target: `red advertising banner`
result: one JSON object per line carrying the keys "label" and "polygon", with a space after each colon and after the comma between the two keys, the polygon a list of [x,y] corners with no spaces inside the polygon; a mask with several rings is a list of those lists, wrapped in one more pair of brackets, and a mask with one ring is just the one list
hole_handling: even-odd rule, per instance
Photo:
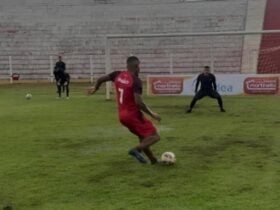
{"label": "red advertising banner", "polygon": [[151,93],[154,94],[181,94],[183,90],[183,83],[184,79],[181,77],[158,77],[154,78],[149,78],[149,81],[148,81],[151,88]]}
{"label": "red advertising banner", "polygon": [[[275,95],[280,96],[280,74],[216,74],[216,79],[217,91],[222,95]],[[165,96],[170,95],[192,96],[195,94],[195,90],[196,80],[198,75],[151,75],[147,77],[147,95],[163,95]]]}
{"label": "red advertising banner", "polygon": [[244,93],[247,94],[277,94],[279,89],[279,77],[249,77],[244,80]]}

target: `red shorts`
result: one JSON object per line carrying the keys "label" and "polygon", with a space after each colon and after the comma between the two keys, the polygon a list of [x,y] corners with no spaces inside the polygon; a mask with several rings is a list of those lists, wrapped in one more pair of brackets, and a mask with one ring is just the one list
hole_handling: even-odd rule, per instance
{"label": "red shorts", "polygon": [[138,136],[140,138],[145,138],[155,134],[156,132],[157,134],[157,130],[151,121],[146,118],[141,112],[139,112],[137,113],[119,117],[121,123],[126,127],[134,134]]}

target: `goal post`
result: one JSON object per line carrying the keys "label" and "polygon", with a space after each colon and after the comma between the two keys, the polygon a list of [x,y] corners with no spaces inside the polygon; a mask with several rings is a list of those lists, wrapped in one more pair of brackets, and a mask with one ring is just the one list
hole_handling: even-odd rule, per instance
{"label": "goal post", "polygon": [[[215,73],[258,73],[261,64],[271,66],[280,65],[277,60],[271,60],[270,56],[272,52],[279,54],[278,61],[280,56],[280,30],[265,30],[263,31],[235,31],[213,32],[185,33],[138,34],[110,34],[105,36],[105,73],[107,74],[115,70],[124,70],[126,67],[125,61],[128,56],[133,55],[139,57],[141,64],[141,69],[142,75],[157,74],[196,74],[200,72],[202,67],[206,65],[210,66]],[[110,99],[111,85],[108,81],[106,85],[106,99]],[[270,45],[263,44],[265,38],[271,40]]]}

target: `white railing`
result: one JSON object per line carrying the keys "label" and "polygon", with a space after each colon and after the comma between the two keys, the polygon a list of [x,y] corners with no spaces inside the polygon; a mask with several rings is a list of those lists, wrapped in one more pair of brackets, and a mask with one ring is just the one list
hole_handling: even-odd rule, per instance
{"label": "white railing", "polygon": [[[22,69],[24,69],[24,67],[20,67],[24,65],[25,64],[18,64],[17,56],[6,56],[1,56],[6,59],[6,57],[7,57],[7,62],[4,63],[8,63],[8,69],[3,72],[1,72],[1,78],[5,80],[6,79],[8,79],[11,84],[14,82],[13,76],[16,74],[20,76],[24,76],[26,72],[22,74]],[[34,74],[42,75],[38,77],[41,80],[48,80],[53,83],[54,78],[53,74],[54,66],[57,60],[57,56],[49,55],[45,56],[49,58],[48,59],[44,59],[45,63],[43,65],[46,67],[41,72],[39,71]],[[94,60],[92,55],[88,55],[88,61],[86,61],[88,68],[89,69],[84,69],[86,76],[92,84],[94,80],[94,76],[96,72],[94,70]],[[31,70],[30,66],[34,65],[34,61],[33,60],[25,61],[26,62],[30,62],[29,69],[31,75],[33,67]],[[72,64],[68,65],[66,60],[66,65],[70,66],[70,70],[71,69],[71,65]],[[25,79],[32,79],[32,77],[28,78],[28,76],[26,76],[27,78]],[[16,66],[21,66],[19,67],[14,67]],[[75,76],[75,71],[73,73]],[[103,54],[102,57],[104,56]],[[67,57],[66,55],[65,58]],[[104,74],[104,69],[103,72]]]}

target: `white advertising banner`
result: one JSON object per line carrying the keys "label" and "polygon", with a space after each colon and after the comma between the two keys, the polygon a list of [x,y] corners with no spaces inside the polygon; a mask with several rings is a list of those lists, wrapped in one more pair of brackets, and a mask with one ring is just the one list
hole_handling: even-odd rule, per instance
{"label": "white advertising banner", "polygon": [[[279,83],[280,79],[280,74],[219,74],[215,74],[216,78],[217,90],[221,95],[259,95],[257,94],[266,95],[280,95]],[[147,77],[147,87],[148,95],[179,95],[190,96],[194,95],[196,80],[198,75],[153,75]]]}

